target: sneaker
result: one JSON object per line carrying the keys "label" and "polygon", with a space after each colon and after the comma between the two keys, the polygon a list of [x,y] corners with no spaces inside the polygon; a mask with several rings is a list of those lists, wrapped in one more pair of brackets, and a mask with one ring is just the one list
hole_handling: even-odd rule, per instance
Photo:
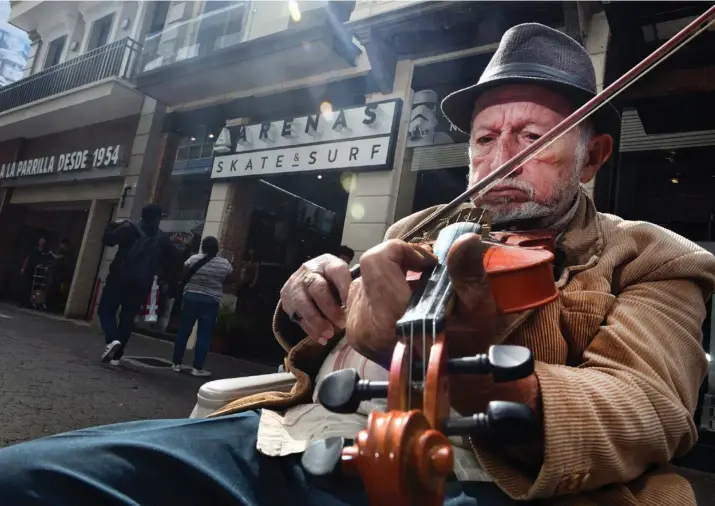
{"label": "sneaker", "polygon": [[171,369],[175,372],[180,373],[182,369],[181,365],[179,364],[173,364],[171,367]]}
{"label": "sneaker", "polygon": [[110,360],[109,364],[113,366],[118,366],[120,364],[120,360],[117,360],[114,359]]}
{"label": "sneaker", "polygon": [[207,370],[201,369],[193,368],[191,372],[192,377],[193,376],[200,377],[206,377],[211,375],[211,372]]}
{"label": "sneaker", "polygon": [[120,341],[114,340],[106,346],[101,359],[103,363],[106,363],[113,359],[114,354],[121,345]]}

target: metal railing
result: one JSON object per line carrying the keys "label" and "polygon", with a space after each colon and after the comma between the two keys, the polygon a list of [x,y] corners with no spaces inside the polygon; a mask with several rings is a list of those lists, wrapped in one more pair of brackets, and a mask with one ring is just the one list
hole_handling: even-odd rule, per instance
{"label": "metal railing", "polygon": [[122,78],[128,80],[132,79],[136,70],[141,51],[141,44],[130,38],[126,38],[95,49],[75,58],[51,67],[0,89],[0,112],[2,112],[112,77]]}
{"label": "metal railing", "polygon": [[204,56],[219,50],[242,42],[247,28],[248,9],[251,1],[237,1],[229,6],[209,12],[188,20],[173,24],[161,31],[148,36],[144,39],[140,72],[144,72],[183,60]]}

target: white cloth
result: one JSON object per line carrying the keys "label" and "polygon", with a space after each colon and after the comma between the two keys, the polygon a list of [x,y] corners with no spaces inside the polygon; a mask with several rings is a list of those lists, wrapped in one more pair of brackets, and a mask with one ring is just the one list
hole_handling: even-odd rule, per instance
{"label": "white cloth", "polygon": [[[360,431],[365,428],[368,414],[375,409],[384,411],[386,407],[384,400],[365,401],[361,403],[357,413],[345,415],[330,412],[317,403],[316,399],[318,388],[324,377],[331,372],[342,369],[356,369],[363,379],[387,381],[388,371],[359,354],[348,345],[346,339],[342,339],[330,353],[321,367],[318,375],[312,404],[300,405],[289,409],[283,414],[263,408],[259,425],[257,447],[258,451],[269,456],[284,456],[303,452],[311,441],[330,437],[341,437],[355,439]],[[454,472],[458,479],[464,481],[493,481],[486,472],[482,470],[466,438],[456,437],[450,438],[453,444],[455,459]]]}

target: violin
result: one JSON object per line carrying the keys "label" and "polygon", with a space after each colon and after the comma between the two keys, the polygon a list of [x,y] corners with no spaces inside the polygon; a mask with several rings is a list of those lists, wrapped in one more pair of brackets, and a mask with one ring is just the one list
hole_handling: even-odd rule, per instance
{"label": "violin", "polygon": [[341,440],[315,442],[304,454],[303,465],[314,474],[330,473],[340,459],[342,472],[360,474],[373,506],[402,505],[434,506],[443,504],[445,485],[453,470],[453,451],[447,436],[462,435],[499,441],[515,441],[535,435],[538,428],[536,416],[526,405],[496,400],[489,404],[487,412],[464,417],[450,417],[449,376],[455,374],[491,374],[495,382],[513,381],[533,374],[534,364],[530,349],[516,346],[494,345],[488,353],[469,357],[450,358],[447,352],[448,320],[454,307],[453,290],[446,263],[450,248],[457,239],[465,234],[477,234],[488,247],[483,257],[484,267],[498,311],[507,315],[546,305],[558,296],[553,276],[554,242],[552,234],[546,230],[524,233],[491,233],[488,223],[456,222],[443,228],[432,246],[437,262],[435,266],[419,274],[408,308],[395,327],[399,341],[394,350],[389,371],[389,380],[385,382],[361,380],[355,370],[340,370],[326,376],[318,391],[319,402],[328,410],[339,413],[356,412],[361,401],[379,398],[387,398],[387,412],[374,411],[369,417],[366,428],[358,436],[355,445],[343,448]]}

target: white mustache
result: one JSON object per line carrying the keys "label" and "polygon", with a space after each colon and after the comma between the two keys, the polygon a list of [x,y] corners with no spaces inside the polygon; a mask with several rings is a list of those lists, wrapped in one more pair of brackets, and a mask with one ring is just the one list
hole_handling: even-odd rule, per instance
{"label": "white mustache", "polygon": [[525,181],[516,179],[508,179],[500,182],[491,190],[505,190],[512,189],[521,191],[529,195],[529,198],[533,197],[535,190],[532,185]]}

